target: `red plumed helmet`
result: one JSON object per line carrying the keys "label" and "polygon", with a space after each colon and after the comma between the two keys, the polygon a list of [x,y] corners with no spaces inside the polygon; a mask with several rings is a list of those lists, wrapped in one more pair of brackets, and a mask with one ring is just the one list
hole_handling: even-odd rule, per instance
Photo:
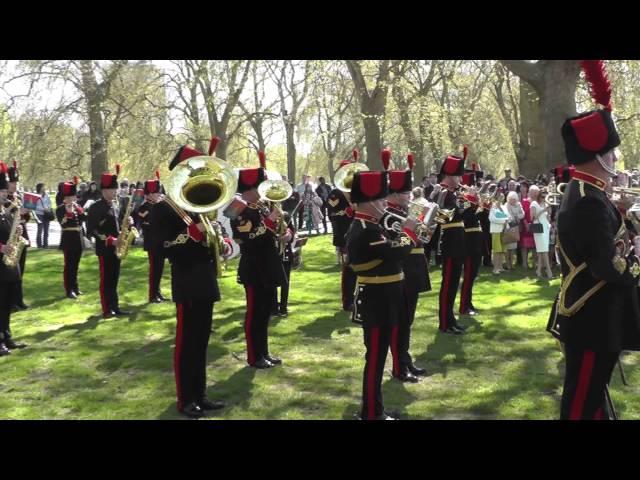
{"label": "red plumed helmet", "polygon": [[463,150],[463,160],[466,160],[468,153],[468,146],[466,145],[464,145]]}
{"label": "red plumed helmet", "polygon": [[158,179],[159,181],[160,177],[160,173],[158,169],[157,171],[156,169],[155,174],[156,179]]}
{"label": "red plumed helmet", "polygon": [[595,102],[603,106],[606,110],[611,111],[611,95],[612,91],[610,82],[607,75],[606,68],[603,60],[582,60],[581,65],[590,88],[590,94]]}
{"label": "red plumed helmet", "polygon": [[384,170],[388,170],[389,168],[392,153],[390,149],[386,148],[382,150],[381,154],[381,158]]}
{"label": "red plumed helmet", "polygon": [[359,156],[359,151],[356,149],[355,148],[352,152],[352,157],[353,155],[354,162],[358,162]]}
{"label": "red plumed helmet", "polygon": [[215,150],[221,139],[219,137],[215,136],[212,138],[211,138],[208,152],[209,156],[212,156],[214,154]]}
{"label": "red plumed helmet", "polygon": [[260,165],[261,168],[266,169],[266,156],[264,151],[258,151],[258,154]]}
{"label": "red plumed helmet", "polygon": [[119,175],[121,167],[120,168],[120,164],[116,164],[115,167],[116,175]]}
{"label": "red plumed helmet", "polygon": [[8,173],[8,169],[6,164],[5,163],[0,161],[0,173],[4,173],[4,174]]}
{"label": "red plumed helmet", "polygon": [[414,155],[411,153],[410,152],[407,156],[407,162],[408,168],[409,170],[413,170],[415,163],[414,159]]}

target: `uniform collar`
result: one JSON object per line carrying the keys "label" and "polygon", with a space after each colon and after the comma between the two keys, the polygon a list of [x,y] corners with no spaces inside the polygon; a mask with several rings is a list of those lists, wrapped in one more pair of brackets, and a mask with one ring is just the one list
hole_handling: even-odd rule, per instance
{"label": "uniform collar", "polygon": [[576,169],[573,173],[573,178],[578,180],[589,184],[597,188],[602,191],[605,191],[606,182],[599,178],[589,174]]}
{"label": "uniform collar", "polygon": [[392,202],[387,201],[387,208],[393,210],[394,210],[397,212],[404,213],[404,212],[406,209],[399,205]]}
{"label": "uniform collar", "polygon": [[363,212],[357,211],[355,214],[354,218],[357,219],[363,220],[371,223],[378,224],[379,220],[375,217],[370,215]]}

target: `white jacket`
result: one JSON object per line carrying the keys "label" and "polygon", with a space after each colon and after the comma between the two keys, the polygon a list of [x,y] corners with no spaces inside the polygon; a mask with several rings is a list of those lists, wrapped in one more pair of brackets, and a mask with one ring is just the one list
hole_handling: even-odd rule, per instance
{"label": "white jacket", "polygon": [[[490,226],[490,233],[500,233],[504,231],[504,224],[508,221],[508,217],[505,213],[501,208],[491,207],[489,216]],[[504,215],[504,218],[497,218],[496,215],[497,211]]]}

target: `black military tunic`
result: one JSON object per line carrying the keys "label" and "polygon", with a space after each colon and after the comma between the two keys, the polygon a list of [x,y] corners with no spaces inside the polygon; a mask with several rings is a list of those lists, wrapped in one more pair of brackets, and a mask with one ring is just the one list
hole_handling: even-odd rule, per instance
{"label": "black military tunic", "polygon": [[342,305],[344,310],[351,310],[353,304],[353,300],[355,284],[355,274],[348,265],[348,258],[346,255],[346,241],[345,237],[353,219],[353,212],[349,202],[343,192],[337,188],[330,191],[327,201],[327,207],[332,227],[333,245],[339,250],[342,259],[341,278],[341,293]]}
{"label": "black military tunic", "polygon": [[[4,264],[4,254],[0,252],[0,344],[4,344],[5,341],[11,337],[10,328],[10,317],[12,309],[16,305],[17,291],[21,276],[19,266],[9,267]],[[5,209],[0,212],[0,245],[4,245],[8,242],[13,221],[12,215]]]}
{"label": "black military tunic", "polygon": [[439,298],[439,330],[445,331],[458,325],[453,310],[458,289],[465,255],[465,235],[463,217],[463,208],[459,207],[456,194],[444,184],[443,188],[438,197],[438,203],[441,208],[449,210],[453,208],[454,214],[451,221],[440,226],[440,249],[442,256],[442,280]]}
{"label": "black military tunic", "polygon": [[287,225],[287,229],[291,236],[291,238],[285,245],[284,251],[281,257],[286,280],[280,287],[280,303],[278,300],[277,287],[274,287],[276,290],[275,294],[274,311],[275,312],[285,315],[288,313],[288,304],[291,270],[293,259],[293,252],[292,248],[296,231],[293,221],[290,220]]}
{"label": "black military tunic", "polygon": [[466,208],[463,213],[463,217],[465,236],[465,253],[463,273],[463,280],[460,292],[460,314],[467,314],[471,309],[475,310],[473,303],[473,286],[478,273],[482,258],[483,242],[483,235],[477,212],[478,204],[471,203],[469,208]]}
{"label": "black military tunic", "polygon": [[[22,227],[22,236],[28,243],[23,250],[19,260],[20,272],[20,280],[18,281],[17,288],[15,291],[15,305],[24,305],[23,294],[23,280],[25,272],[27,251],[30,244],[30,239],[28,233],[27,224],[31,218],[31,213],[29,210],[28,212],[20,215],[21,220],[20,224]],[[22,197],[20,193],[14,194],[10,193],[6,196],[9,201],[14,202],[17,200],[22,204]],[[17,209],[11,209],[12,212]],[[5,206],[9,206],[8,202]]]}
{"label": "black military tunic", "polygon": [[107,202],[103,197],[89,207],[87,222],[88,233],[95,238],[95,252],[99,259],[100,265],[100,289],[101,303],[103,316],[109,316],[112,311],[119,312],[119,302],[117,288],[119,277],[121,260],[117,258],[115,243],[119,235],[122,218],[124,211],[117,214],[113,202]]}
{"label": "black military tunic", "polygon": [[[413,361],[409,352],[411,328],[415,315],[419,293],[431,291],[431,286],[426,256],[423,243],[417,239],[415,247],[411,249],[410,255],[405,256],[401,266],[404,273],[404,292],[406,308],[406,315],[400,319],[398,330],[398,354],[394,358],[393,374],[398,377]],[[392,240],[397,241],[402,234],[393,230],[393,225],[401,221],[397,218],[387,213],[381,219],[380,224],[389,227],[384,233]],[[405,218],[406,212],[388,205],[387,211]]]}
{"label": "black military tunic", "polygon": [[205,398],[206,384],[206,354],[211,330],[214,303],[221,299],[216,274],[218,260],[208,247],[205,234],[196,228],[200,218],[194,214],[187,213],[192,222],[189,228],[185,222],[165,200],[154,205],[150,212],[148,231],[148,248],[167,258],[171,266],[172,286],[172,298],[176,305],[177,318],[176,341],[174,355],[174,367],[177,389],[177,402],[179,412],[193,402],[199,403]]}
{"label": "black military tunic", "polygon": [[482,233],[482,266],[491,266],[492,262],[491,260],[492,256],[492,245],[490,229],[490,224],[489,217],[490,209],[485,208],[480,212],[477,215],[481,227]]}
{"label": "black military tunic", "polygon": [[620,213],[604,192],[605,182],[577,170],[566,188],[557,221],[557,245],[563,278],[559,294],[554,303],[547,330],[564,344],[567,367],[561,407],[561,419],[586,419],[603,418],[609,414],[606,399],[606,386],[621,350],[640,350],[640,313],[638,309],[638,282],[640,274],[639,260],[632,252],[628,255],[615,245],[624,246],[627,233]]}
{"label": "black military tunic", "polygon": [[270,354],[268,344],[268,325],[274,301],[275,287],[283,285],[287,280],[279,252],[275,233],[276,225],[269,219],[266,211],[255,204],[249,204],[241,214],[231,221],[231,225],[234,239],[240,246],[241,254],[237,277],[238,282],[244,285],[246,295],[247,307],[244,326],[247,345],[247,360],[249,365],[253,365]]}
{"label": "black military tunic", "polygon": [[363,398],[361,415],[363,419],[374,419],[384,413],[381,387],[382,376],[388,350],[391,345],[393,355],[397,358],[397,341],[398,325],[407,314],[404,301],[403,262],[417,244],[407,235],[402,233],[395,241],[390,239],[381,225],[373,217],[357,212],[347,235],[347,249],[352,267],[358,276],[353,315],[353,320],[357,323],[361,322],[363,326],[365,347],[367,348],[365,369],[363,379]]}
{"label": "black military tunic", "polygon": [[137,209],[133,215],[141,226],[143,237],[143,249],[147,252],[149,264],[149,278],[148,299],[150,302],[158,298],[162,298],[160,288],[160,284],[164,269],[165,260],[160,249],[154,248],[154,243],[152,238],[150,218],[151,220],[151,212],[156,204],[151,203],[145,200]]}
{"label": "black military tunic", "polygon": [[56,208],[56,217],[61,227],[61,234],[59,248],[63,251],[64,259],[63,282],[66,294],[75,293],[79,292],[79,287],[77,278],[78,270],[83,248],[82,234],[82,224],[86,217],[86,215],[83,208],[74,203],[72,212],[68,212],[64,204]]}

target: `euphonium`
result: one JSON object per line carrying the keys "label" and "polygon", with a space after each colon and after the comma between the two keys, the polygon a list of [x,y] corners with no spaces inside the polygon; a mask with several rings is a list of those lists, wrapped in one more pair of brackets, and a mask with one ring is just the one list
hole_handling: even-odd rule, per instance
{"label": "euphonium", "polygon": [[279,218],[276,233],[278,238],[279,250],[280,255],[284,254],[285,245],[284,238],[283,238],[287,231],[287,225],[283,217],[283,212],[280,206],[281,202],[285,201],[293,194],[293,190],[291,186],[287,181],[281,180],[264,180],[258,187],[258,192],[260,199],[264,202],[270,202],[279,213]]}
{"label": "euphonium", "polygon": [[228,203],[235,194],[236,176],[232,168],[223,160],[214,156],[201,155],[203,156],[192,157],[178,164],[171,172],[165,184],[166,195],[165,200],[188,226],[192,223],[192,219],[186,212],[197,213],[205,229],[207,243],[217,261],[217,277],[221,276],[220,254],[224,242],[217,222],[212,222],[208,216],[214,217],[218,209]]}
{"label": "euphonium", "polygon": [[361,163],[350,163],[345,165],[337,170],[334,177],[334,183],[337,188],[342,191],[349,193],[351,190],[353,179],[355,173],[361,171],[368,171],[369,169],[365,164]]}
{"label": "euphonium", "polygon": [[21,206],[18,199],[14,202],[10,202],[10,206],[15,208],[15,212],[13,215],[13,219],[10,233],[7,245],[13,246],[13,252],[10,254],[4,254],[3,259],[4,264],[9,267],[16,267],[18,264],[23,251],[28,242],[22,236],[17,234],[17,229],[20,224],[21,219],[20,216],[20,210]]}
{"label": "euphonium", "polygon": [[133,197],[129,195],[125,213],[123,217],[122,224],[118,238],[118,246],[116,250],[116,257],[121,260],[127,256],[130,245],[139,237],[139,233],[136,228],[129,225],[129,217],[130,217],[133,204]]}

